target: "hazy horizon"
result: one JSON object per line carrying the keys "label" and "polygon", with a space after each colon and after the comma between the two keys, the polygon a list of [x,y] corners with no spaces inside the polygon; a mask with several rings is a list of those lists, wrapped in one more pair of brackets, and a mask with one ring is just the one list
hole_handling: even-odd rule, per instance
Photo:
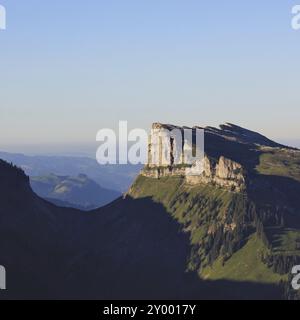
{"label": "hazy horizon", "polygon": [[[67,145],[59,144],[27,144],[13,145],[15,144],[8,145],[4,145],[0,144],[0,152],[4,152],[18,154],[22,154],[32,156],[37,156],[41,155],[48,156],[66,156],[83,157],[96,158],[96,152],[101,142],[95,142],[88,144],[65,144]],[[273,139],[274,141],[290,147],[299,148],[300,150],[300,139]]]}

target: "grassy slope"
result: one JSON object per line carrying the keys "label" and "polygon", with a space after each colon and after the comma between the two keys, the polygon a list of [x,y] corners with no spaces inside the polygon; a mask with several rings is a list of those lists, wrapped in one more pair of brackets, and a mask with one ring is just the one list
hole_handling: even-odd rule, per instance
{"label": "grassy slope", "polygon": [[[271,228],[266,228],[267,235],[271,242],[273,251],[276,254],[280,253],[281,254],[298,255],[300,254],[299,250],[300,238],[300,230],[290,228],[270,227]],[[296,244],[299,243],[298,245]]]}
{"label": "grassy slope", "polygon": [[214,187],[207,185],[189,186],[184,183],[183,178],[177,177],[166,177],[158,180],[139,176],[129,194],[135,198],[150,197],[156,202],[162,203],[168,212],[172,214],[179,222],[185,226],[187,230],[191,232],[191,243],[195,244],[202,240],[203,236],[207,234],[208,228],[213,226],[216,222],[224,220],[229,212],[236,210],[243,210],[243,195],[229,192],[223,189]]}
{"label": "grassy slope", "polygon": [[[271,243],[271,248],[267,248],[260,238],[254,232],[249,238],[245,245],[228,258],[221,255],[211,266],[205,259],[206,254],[204,248],[208,233],[219,225],[229,224],[232,217],[242,216],[246,209],[247,199],[246,195],[233,193],[217,187],[206,185],[201,185],[192,187],[185,184],[182,177],[171,177],[155,180],[139,176],[132,188],[130,195],[136,198],[145,197],[150,197],[155,201],[163,204],[168,212],[183,225],[184,229],[190,233],[190,243],[199,249],[191,254],[191,258],[188,264],[189,270],[197,270],[201,277],[214,280],[225,279],[237,281],[245,281],[271,283],[277,283],[281,280],[287,280],[287,275],[280,275],[274,272],[263,263],[261,258],[262,254],[283,255],[299,255],[300,241],[300,228],[293,224],[283,227],[267,226],[265,230],[268,238]],[[270,148],[261,148],[262,154],[259,159],[259,164],[256,168],[256,172],[262,176],[282,177],[296,182],[300,182],[300,151],[288,149]],[[201,260],[202,269],[198,264],[193,262],[195,256]],[[275,199],[271,189],[270,196],[270,202]],[[296,216],[299,209],[294,209]],[[294,186],[286,180],[290,187]],[[294,204],[286,202],[287,206]],[[280,192],[285,192],[283,187]]]}
{"label": "grassy slope", "polygon": [[[206,264],[203,245],[207,240],[207,235],[210,229],[219,224],[223,224],[229,216],[234,216],[242,213],[245,208],[245,195],[229,192],[223,189],[207,185],[200,185],[192,187],[184,184],[183,179],[179,177],[167,177],[158,180],[139,176],[130,191],[130,195],[135,198],[151,197],[154,201],[162,203],[168,212],[182,224],[186,231],[190,231],[190,240],[192,245],[199,245],[199,250],[197,254],[202,258],[202,266]],[[222,262],[223,258],[219,258],[214,264],[212,268],[207,267],[201,271],[198,269],[200,276],[210,279],[227,279],[239,281],[259,281],[271,283],[277,283],[282,277],[268,269],[261,261],[259,257],[260,252],[267,250],[264,246],[262,242],[253,236],[244,247],[237,252],[222,266]],[[194,270],[198,267],[193,265],[193,260],[191,256],[188,266],[190,270]]]}
{"label": "grassy slope", "polygon": [[300,181],[300,151],[280,149],[273,149],[268,151],[264,149],[264,153],[260,157],[260,163],[256,168],[257,172],[263,175],[273,175],[287,177]]}
{"label": "grassy slope", "polygon": [[[260,162],[256,169],[259,174],[264,175],[286,177],[299,182],[300,180],[300,151],[287,149],[274,149],[270,150],[266,149],[260,157]],[[299,250],[300,238],[300,230],[295,228],[292,227],[288,228],[281,228],[275,227],[266,229],[268,237],[271,241],[274,253],[298,255],[300,254]],[[297,242],[299,243],[297,247]]]}
{"label": "grassy slope", "polygon": [[222,279],[226,279],[238,281],[246,281],[270,283],[277,283],[281,280],[286,279],[286,277],[275,273],[264,264],[261,260],[261,255],[267,250],[260,239],[256,235],[252,235],[246,245],[241,249],[232,255],[230,259],[223,264],[222,262],[222,258],[220,258],[211,266],[206,267],[200,275],[204,278],[208,278],[213,280]]}

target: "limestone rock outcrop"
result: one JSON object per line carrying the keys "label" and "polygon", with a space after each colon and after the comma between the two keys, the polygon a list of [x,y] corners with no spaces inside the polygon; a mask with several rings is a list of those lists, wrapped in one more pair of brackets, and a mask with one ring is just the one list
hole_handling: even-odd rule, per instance
{"label": "limestone rock outcrop", "polygon": [[246,182],[246,176],[244,168],[238,163],[221,155],[218,159],[213,159],[204,153],[204,144],[203,147],[203,155],[193,162],[191,162],[187,154],[191,154],[194,147],[193,138],[187,140],[184,136],[184,133],[196,129],[203,129],[199,127],[192,128],[154,123],[152,127],[151,134],[149,138],[148,159],[148,163],[142,171],[141,174],[145,176],[158,179],[162,177],[171,176],[181,176],[185,178],[186,183],[193,185],[198,184],[212,184],[229,189],[233,191],[241,191],[245,188]]}
{"label": "limestone rock outcrop", "polygon": [[233,191],[242,191],[245,187],[246,182],[245,173],[243,167],[239,164],[233,161],[222,156],[216,164],[205,155],[204,162],[204,172],[200,175],[185,175],[186,182],[193,185],[201,183],[212,184],[217,185],[221,187],[227,188]]}

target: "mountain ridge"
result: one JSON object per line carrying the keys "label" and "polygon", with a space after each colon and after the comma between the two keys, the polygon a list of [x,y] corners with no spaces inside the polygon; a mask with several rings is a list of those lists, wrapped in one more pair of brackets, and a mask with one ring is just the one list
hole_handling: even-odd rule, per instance
{"label": "mountain ridge", "polygon": [[43,198],[62,206],[73,207],[88,211],[104,205],[121,196],[121,193],[101,187],[101,186],[84,174],[79,174],[76,176],[62,176],[51,174],[47,176],[37,177],[31,177],[30,181],[33,191]]}

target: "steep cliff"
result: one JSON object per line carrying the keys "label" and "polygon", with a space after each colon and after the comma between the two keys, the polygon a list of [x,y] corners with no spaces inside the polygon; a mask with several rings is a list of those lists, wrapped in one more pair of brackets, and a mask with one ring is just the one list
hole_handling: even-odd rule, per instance
{"label": "steep cliff", "polygon": [[[223,155],[216,159],[204,153],[205,143],[200,144],[200,148],[204,148],[201,155],[193,161],[190,161],[191,157],[187,157],[187,153],[196,152],[195,147],[197,141],[195,135],[197,129],[204,130],[200,127],[180,127],[172,125],[168,125],[153,123],[149,140],[148,159],[148,163],[142,171],[141,174],[147,177],[158,178],[170,176],[184,176],[186,182],[193,185],[204,183],[209,183],[235,191],[241,191],[245,189],[246,183],[246,169],[240,164],[235,161],[224,157]],[[191,133],[191,139],[186,139],[184,136],[188,129]]]}

